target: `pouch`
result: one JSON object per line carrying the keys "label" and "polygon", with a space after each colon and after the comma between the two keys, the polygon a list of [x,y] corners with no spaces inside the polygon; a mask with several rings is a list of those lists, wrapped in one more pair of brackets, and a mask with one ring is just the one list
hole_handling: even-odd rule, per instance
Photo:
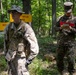
{"label": "pouch", "polygon": [[24,52],[24,44],[23,43],[19,43],[18,46],[18,52]]}
{"label": "pouch", "polygon": [[8,51],[5,57],[7,61],[9,61],[15,58],[16,54],[16,51],[14,51],[8,50]]}

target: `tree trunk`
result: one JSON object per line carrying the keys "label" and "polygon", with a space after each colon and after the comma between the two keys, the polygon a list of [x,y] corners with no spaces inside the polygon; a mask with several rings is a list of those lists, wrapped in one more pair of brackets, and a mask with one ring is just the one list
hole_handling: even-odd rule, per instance
{"label": "tree trunk", "polygon": [[31,0],[22,0],[23,4],[23,10],[25,13],[26,14],[30,14],[31,12],[30,13],[31,9],[31,5],[29,4],[31,4]]}
{"label": "tree trunk", "polygon": [[54,26],[56,25],[56,0],[52,0],[52,33],[53,37],[55,34]]}
{"label": "tree trunk", "polygon": [[[31,14],[31,0],[22,0],[23,6],[23,10],[25,13],[26,14]],[[31,25],[31,22],[28,23]]]}

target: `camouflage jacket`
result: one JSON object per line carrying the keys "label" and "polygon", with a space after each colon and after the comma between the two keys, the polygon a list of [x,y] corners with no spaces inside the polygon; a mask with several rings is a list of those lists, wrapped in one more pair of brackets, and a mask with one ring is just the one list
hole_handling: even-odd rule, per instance
{"label": "camouflage jacket", "polygon": [[[21,42],[24,46],[25,49],[27,45],[28,42],[30,46],[30,53],[27,59],[27,60],[31,60],[36,57],[39,52],[39,48],[38,44],[37,39],[33,30],[31,27],[32,26],[30,26],[26,23],[22,21],[21,22],[20,24],[19,24],[17,28],[15,26],[13,22],[8,24],[5,29],[4,32],[4,46],[5,56],[7,54],[9,50],[13,51],[17,51],[20,44]],[[26,52],[26,51],[25,50],[25,52]]]}
{"label": "camouflage jacket", "polygon": [[[75,40],[76,28],[76,16],[75,18],[72,14],[70,17],[68,17],[65,15],[64,15],[59,18],[58,19],[56,24],[55,29],[58,34],[57,37],[58,35],[57,40],[58,38],[58,43],[59,41],[61,45],[61,41],[63,43],[71,41],[69,42],[71,42]],[[73,28],[69,30],[67,30],[67,31],[60,28],[62,24],[63,25],[66,25],[67,24]]]}

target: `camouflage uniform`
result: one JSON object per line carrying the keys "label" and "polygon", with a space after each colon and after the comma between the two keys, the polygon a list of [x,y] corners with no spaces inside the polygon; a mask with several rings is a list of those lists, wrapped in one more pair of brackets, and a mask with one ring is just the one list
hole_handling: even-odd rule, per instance
{"label": "camouflage uniform", "polygon": [[[76,18],[71,14],[69,17],[64,14],[64,15],[59,18],[56,24],[56,28],[55,26],[56,30],[57,32],[58,30],[58,34],[57,45],[58,45],[57,52],[57,64],[58,70],[60,73],[65,69],[64,66],[64,58],[66,55],[68,64],[68,70],[70,73],[75,71],[75,67],[74,69],[75,63],[75,41],[76,27]],[[65,2],[66,6],[65,4],[65,9],[67,9],[67,6],[71,7],[71,4],[68,3],[67,5],[67,2]],[[61,29],[62,24],[63,25],[65,25],[64,28]],[[70,30],[68,26],[68,24],[71,28]],[[72,10],[68,10],[67,13],[70,11]]]}
{"label": "camouflage uniform", "polygon": [[[26,23],[22,21],[18,24],[18,26],[17,28],[14,22],[9,23],[6,27],[4,31],[4,43],[5,57],[8,63],[9,68],[8,73],[10,75],[29,75],[28,68],[28,66],[37,55],[39,53],[39,49],[36,37],[35,38],[35,34],[32,28],[30,27],[32,26],[30,26]],[[26,53],[29,52],[29,54]],[[28,48],[30,49],[27,49]]]}

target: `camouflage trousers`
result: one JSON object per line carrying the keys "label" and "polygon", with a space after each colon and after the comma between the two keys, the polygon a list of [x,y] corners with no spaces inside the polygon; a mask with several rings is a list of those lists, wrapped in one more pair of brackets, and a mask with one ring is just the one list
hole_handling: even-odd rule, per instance
{"label": "camouflage trousers", "polygon": [[[75,70],[75,66],[74,68],[75,64],[75,45],[73,43],[72,46],[70,42],[70,45],[66,45],[62,44],[61,46],[61,43],[58,47],[56,54],[57,54],[56,58],[58,71],[61,72],[64,70],[65,70],[66,65],[69,73],[70,72],[74,72]],[[64,60],[65,56],[67,58],[66,60],[67,62],[67,66],[66,64]]]}
{"label": "camouflage trousers", "polygon": [[24,57],[18,57],[12,60],[13,61],[8,62],[8,75],[30,75],[28,71],[28,69],[26,65],[26,58]]}

